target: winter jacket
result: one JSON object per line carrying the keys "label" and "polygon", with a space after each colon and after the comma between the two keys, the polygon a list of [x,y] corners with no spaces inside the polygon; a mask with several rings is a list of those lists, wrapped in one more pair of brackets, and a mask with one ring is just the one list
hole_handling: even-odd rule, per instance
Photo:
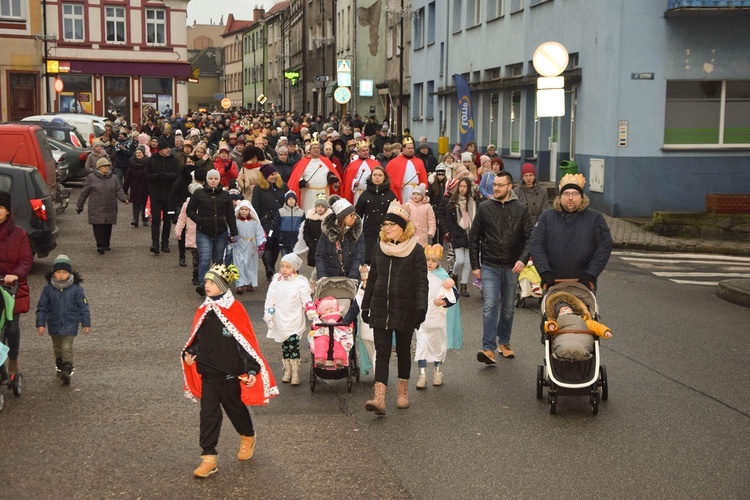
{"label": "winter jacket", "polygon": [[515,189],[515,191],[520,201],[526,204],[529,209],[530,214],[532,218],[532,223],[535,224],[542,212],[548,209],[548,198],[547,189],[539,184],[539,182],[535,180],[534,185],[530,188],[523,183]]}
{"label": "winter jacket", "polygon": [[81,280],[78,273],[73,272],[74,283],[66,288],[59,288],[51,283],[52,273],[47,274],[48,283],[43,289],[37,306],[36,317],[36,327],[46,327],[49,335],[77,335],[79,324],[84,327],[91,327],[89,305],[82,288],[80,284]]}
{"label": "winter jacket", "polygon": [[149,196],[154,200],[165,202],[169,201],[169,193],[174,183],[179,176],[179,162],[175,157],[170,155],[165,157],[158,153],[149,158],[146,165],[146,178],[149,188]]}
{"label": "winter jacket", "polygon": [[291,207],[285,204],[277,211],[274,226],[274,230],[278,236],[280,246],[291,251],[295,245],[298,237],[300,225],[305,221],[305,214],[303,210],[297,206]]}
{"label": "winter jacket", "polygon": [[16,314],[28,312],[30,307],[29,290],[27,282],[27,278],[31,271],[33,263],[33,256],[26,232],[13,221],[13,216],[10,212],[5,221],[0,224],[0,278],[9,274],[18,276],[18,287],[16,292],[13,313]]}
{"label": "winter jacket", "polygon": [[228,188],[231,181],[236,181],[238,174],[238,167],[230,157],[225,161],[218,157],[213,160],[214,168],[221,174],[221,185]]}
{"label": "winter jacket", "polygon": [[563,210],[558,197],[554,200],[553,209],[543,212],[533,230],[530,247],[531,256],[539,274],[552,273],[551,279],[581,279],[584,274],[593,279],[596,285],[596,279],[605,268],[612,250],[612,239],[609,228],[601,213],[588,208],[589,200],[584,194],[583,202],[577,211],[572,213]]}
{"label": "winter jacket", "polygon": [[[427,266],[423,247],[416,243],[409,254],[403,257],[390,256],[385,254],[379,243],[374,251],[361,308],[363,310],[369,310],[369,326],[374,329],[405,331],[411,331],[419,326],[417,323],[419,316],[427,311],[428,303],[428,289]],[[402,235],[402,246],[414,235],[413,225],[409,225]]]}
{"label": "winter jacket", "polygon": [[196,225],[197,231],[210,236],[218,236],[226,233],[228,227],[232,237],[237,235],[236,221],[233,203],[228,193],[220,187],[214,188],[206,186],[202,189],[197,189],[190,198],[186,211],[187,215]]}
{"label": "winter jacket", "polygon": [[[360,280],[359,267],[364,263],[365,247],[365,242],[362,236],[362,219],[358,216],[353,226],[341,235],[341,227],[337,220],[335,213],[331,212],[322,222],[321,227],[322,233],[315,250],[315,261],[318,278],[327,277],[346,276],[352,279]],[[337,243],[340,248],[342,261],[339,260]]]}
{"label": "winter jacket", "polygon": [[177,222],[174,227],[174,234],[176,238],[182,237],[182,232],[185,228],[185,248],[197,248],[196,241],[196,226],[194,222],[187,217],[187,208],[189,201],[189,197],[182,205],[181,209],[180,209]]}
{"label": "winter jacket", "polygon": [[478,206],[476,215],[473,222],[470,234],[469,255],[472,270],[480,269],[482,264],[497,268],[504,268],[513,267],[517,261],[522,261],[525,266],[529,256],[529,243],[533,227],[527,206],[519,201],[516,195],[511,191],[510,200],[503,202],[499,201],[493,197]]}
{"label": "winter jacket", "polygon": [[147,158],[145,157],[139,160],[133,155],[129,162],[129,167],[125,176],[123,187],[124,192],[129,195],[130,202],[136,204],[145,205],[148,197],[148,184],[146,180],[146,168]]}
{"label": "winter jacket", "polygon": [[96,169],[96,165],[99,159],[105,158],[111,161],[109,156],[103,149],[101,154],[97,154],[94,150],[88,156],[85,163],[85,168],[88,173],[93,173]]}
{"label": "winter jacket", "polygon": [[259,163],[255,164],[247,163],[249,164],[243,164],[239,169],[236,181],[237,188],[245,200],[251,200],[254,189],[258,182],[259,177],[263,174],[260,173],[260,167],[263,165]]}
{"label": "winter jacket", "polygon": [[410,220],[414,225],[416,229],[416,236],[420,245],[425,246],[429,244],[429,238],[435,237],[436,231],[436,217],[433,209],[430,203],[430,197],[424,197],[420,203],[415,203],[412,199],[405,204],[408,208],[410,215]]}
{"label": "winter jacket", "polygon": [[96,171],[87,176],[84,187],[80,193],[77,203],[77,209],[82,210],[88,198],[88,223],[93,225],[96,224],[116,224],[118,211],[117,202],[118,199],[124,203],[127,199],[118,179],[109,170],[106,174]]}
{"label": "winter jacket", "polygon": [[129,168],[129,160],[133,155],[137,146],[137,142],[131,138],[129,136],[128,138],[117,141],[114,164],[115,168],[119,169],[124,172]]}
{"label": "winter jacket", "polygon": [[[454,248],[469,248],[469,236],[467,231],[459,225],[459,209],[455,201],[449,198],[445,200],[440,221],[442,233],[449,233],[451,246]],[[475,204],[474,213],[476,215],[477,205],[475,200],[471,199],[467,202]]]}
{"label": "winter jacket", "polygon": [[371,259],[374,248],[377,244],[379,237],[380,229],[383,222],[389,205],[397,198],[390,188],[390,182],[386,180],[383,184],[379,185],[368,182],[365,190],[358,199],[355,208],[356,212],[363,221],[363,230],[365,242],[365,262],[369,263]]}
{"label": "winter jacket", "polygon": [[307,258],[307,262],[308,266],[315,267],[315,256],[318,242],[322,234],[321,224],[325,217],[331,213],[330,209],[325,212],[321,215],[316,213],[315,209],[313,208],[306,212],[306,218],[304,222],[303,233],[303,240],[308,249]]}
{"label": "winter jacket", "polygon": [[277,157],[273,159],[273,165],[284,182],[288,182],[295,164],[295,161],[288,157],[286,162],[283,162]]}
{"label": "winter jacket", "polygon": [[285,195],[288,190],[287,185],[277,175],[277,182],[271,186],[262,174],[258,179],[258,183],[253,189],[252,198],[251,202],[257,213],[261,224],[269,239],[276,235],[269,234],[272,230],[276,215],[278,211],[285,203]]}
{"label": "winter jacket", "polygon": [[415,156],[422,160],[424,164],[426,172],[430,173],[434,172],[436,167],[438,163],[437,159],[430,153],[426,154],[422,154],[420,150],[415,153]]}

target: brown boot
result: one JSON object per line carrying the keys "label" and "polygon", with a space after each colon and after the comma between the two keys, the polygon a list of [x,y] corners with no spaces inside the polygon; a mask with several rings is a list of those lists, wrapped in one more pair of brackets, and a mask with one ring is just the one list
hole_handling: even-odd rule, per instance
{"label": "brown boot", "polygon": [[202,461],[198,468],[193,471],[194,476],[198,478],[205,478],[218,471],[218,464],[217,466],[218,456],[216,455],[201,455]]}
{"label": "brown boot", "polygon": [[402,409],[407,409],[410,405],[408,398],[408,379],[400,379],[399,377],[398,382],[397,404],[397,408]]}
{"label": "brown boot", "polygon": [[245,436],[241,435],[241,441],[240,448],[238,452],[238,460],[243,461],[250,459],[253,456],[256,440],[255,436]]}
{"label": "brown boot", "polygon": [[386,413],[385,409],[386,385],[380,382],[376,382],[374,386],[374,398],[366,402],[366,410],[373,412],[378,415],[385,415]]}

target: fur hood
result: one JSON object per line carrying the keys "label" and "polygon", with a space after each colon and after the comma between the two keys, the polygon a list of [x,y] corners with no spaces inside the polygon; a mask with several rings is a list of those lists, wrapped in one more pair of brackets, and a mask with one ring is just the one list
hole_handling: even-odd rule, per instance
{"label": "fur hood", "polygon": [[571,293],[565,292],[556,292],[547,296],[545,304],[545,309],[548,320],[556,320],[555,307],[559,302],[565,302],[571,305],[575,313],[586,319],[591,319],[591,316],[587,307],[583,301]]}
{"label": "fur hood", "polygon": [[[583,200],[580,206],[576,212],[581,212],[588,208],[590,201],[587,195],[582,195]],[[553,204],[553,209],[558,212],[562,212],[563,210],[560,199],[559,195],[554,198]]]}
{"label": "fur hood", "polygon": [[332,242],[340,241],[341,242],[347,241],[356,242],[362,233],[363,227],[362,219],[357,215],[354,225],[342,235],[340,226],[336,218],[336,214],[332,211],[326,215],[321,224],[321,232]]}

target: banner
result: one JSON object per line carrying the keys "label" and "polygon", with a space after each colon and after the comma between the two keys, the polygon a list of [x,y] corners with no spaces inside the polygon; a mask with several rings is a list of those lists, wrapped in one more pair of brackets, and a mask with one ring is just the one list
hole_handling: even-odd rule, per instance
{"label": "banner", "polygon": [[467,143],[475,140],[473,114],[470,91],[467,83],[463,77],[458,74],[453,74],[456,86],[458,102],[458,120],[461,145],[464,150]]}

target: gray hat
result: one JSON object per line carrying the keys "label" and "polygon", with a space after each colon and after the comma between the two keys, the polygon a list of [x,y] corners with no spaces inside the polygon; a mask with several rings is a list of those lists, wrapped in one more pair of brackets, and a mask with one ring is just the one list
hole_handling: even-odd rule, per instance
{"label": "gray hat", "polygon": [[210,169],[206,174],[206,180],[213,178],[221,179],[221,176],[218,170],[214,169]]}

